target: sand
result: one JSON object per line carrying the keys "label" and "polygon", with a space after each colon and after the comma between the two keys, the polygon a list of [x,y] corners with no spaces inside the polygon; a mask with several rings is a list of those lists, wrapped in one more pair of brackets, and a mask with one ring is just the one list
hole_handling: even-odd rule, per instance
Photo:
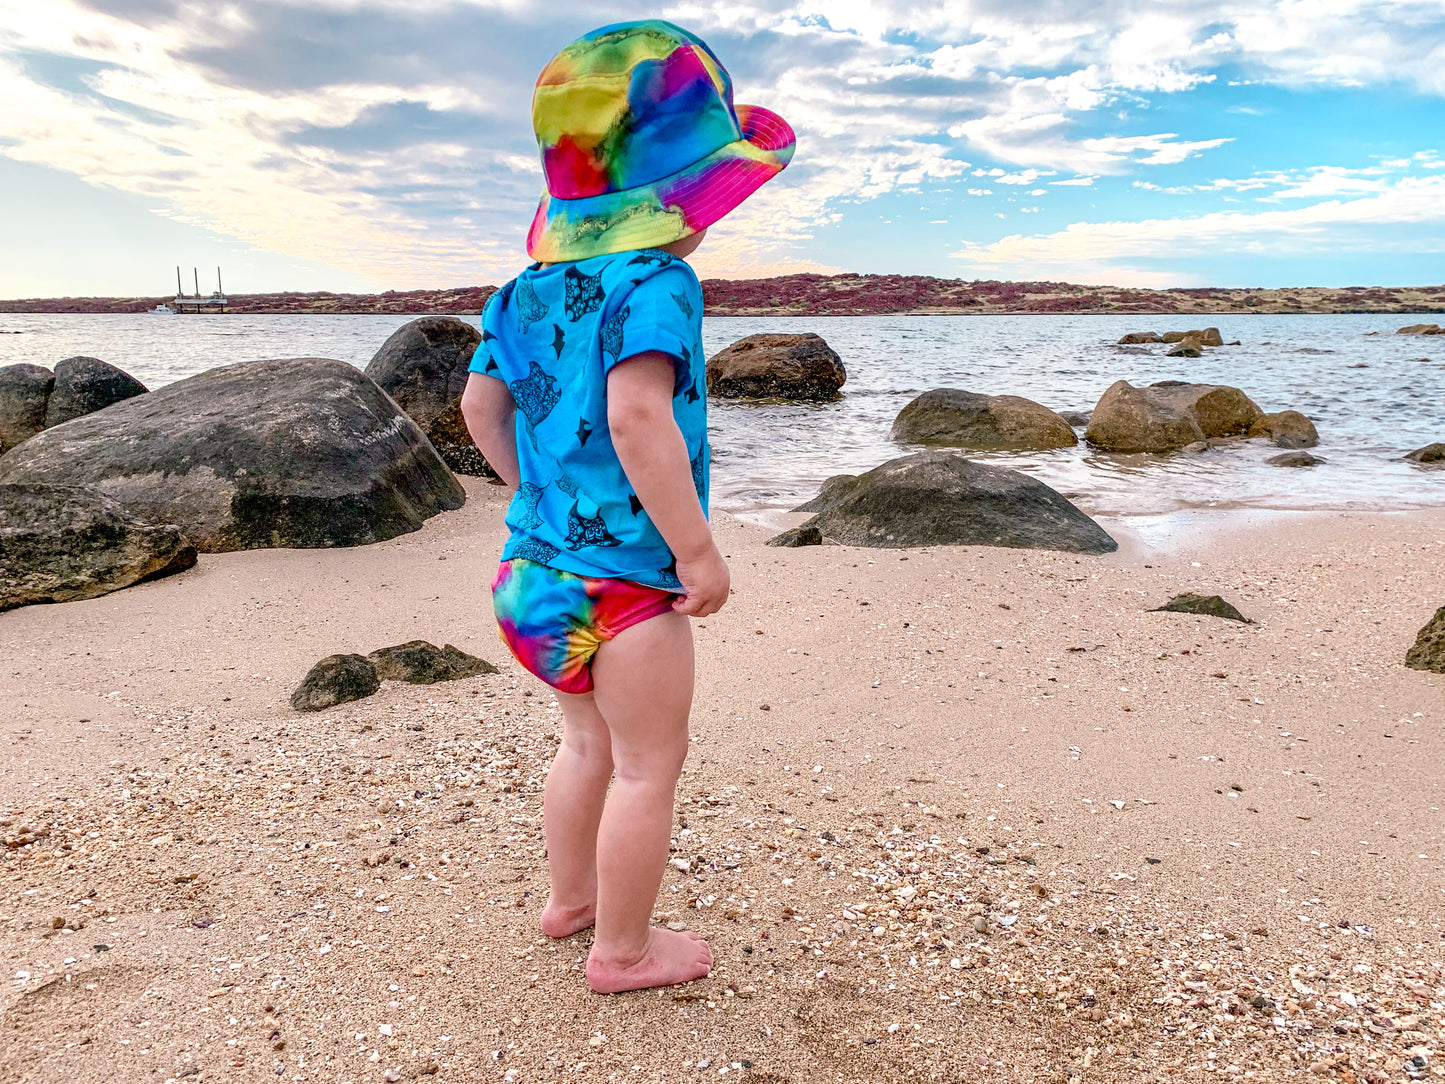
{"label": "sand", "polygon": [[[725,519],[718,527],[737,591],[728,608],[698,625],[701,666],[693,739],[658,921],[685,922],[710,938],[719,963],[710,979],[681,988],[599,998],[582,981],[587,935],[551,943],[535,930],[546,886],[540,839],[540,787],[559,726],[554,704],[495,640],[485,588],[502,538],[500,492],[478,483],[467,506],[391,543],[344,551],[265,551],[203,557],[194,571],[95,600],[0,614],[2,720],[0,1080],[33,1082],[148,1081],[1074,1081],[1322,1078],[1376,1082],[1445,1075],[1445,887],[1442,831],[1445,676],[1403,669],[1405,648],[1445,597],[1445,513],[1194,517],[1141,537],[1112,520],[1122,551],[1104,558],[977,548],[888,551],[764,548],[761,528]],[[374,697],[309,716],[292,712],[286,698],[316,658],[416,639],[453,643],[498,664],[502,673],[434,686],[385,685]],[[1223,594],[1258,624],[1146,611],[1185,590]]]}

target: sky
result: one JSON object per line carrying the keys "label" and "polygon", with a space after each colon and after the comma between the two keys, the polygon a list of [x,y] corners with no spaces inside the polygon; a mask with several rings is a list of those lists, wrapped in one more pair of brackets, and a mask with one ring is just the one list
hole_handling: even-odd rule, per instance
{"label": "sky", "polygon": [[799,135],[793,165],[714,229],[693,262],[704,278],[843,271],[1148,286],[1416,285],[1445,283],[1445,0],[697,0],[651,6],[578,0],[0,0],[0,297],[159,295],[173,289],[176,264],[210,290],[219,265],[228,292],[441,288],[505,281],[525,265],[524,236],[543,183],[529,117],[535,74],[567,41],[603,23],[661,16],[702,35],[732,73],[738,101],[765,105],[787,116]]}

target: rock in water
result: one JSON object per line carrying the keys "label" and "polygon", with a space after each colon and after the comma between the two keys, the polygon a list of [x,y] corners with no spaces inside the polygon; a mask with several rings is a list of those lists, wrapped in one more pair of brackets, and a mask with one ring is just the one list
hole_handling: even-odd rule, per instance
{"label": "rock in water", "polygon": [[1149,612],[1174,612],[1217,617],[1244,623],[1254,623],[1251,619],[1244,617],[1234,606],[1217,595],[1211,596],[1203,596],[1191,593],[1186,593],[1174,597],[1162,606],[1154,609]]}
{"label": "rock in water", "polygon": [[1058,493],[1027,474],[972,462],[953,451],[931,450],[892,460],[862,475],[831,478],[817,498],[797,510],[818,512],[796,530],[816,527],[825,538],[844,544],[880,548],[900,548],[928,545],[978,545],[1049,549],[1094,554],[1113,552],[1118,544],[1093,521]]}
{"label": "rock in water", "polygon": [[1328,461],[1305,451],[1290,451],[1269,458],[1264,461],[1271,465],[1282,467],[1299,468],[1310,467],[1324,463]]}
{"label": "rock in water", "polygon": [[1280,447],[1293,449],[1313,447],[1319,443],[1318,431],[1310,420],[1298,411],[1287,410],[1264,415],[1252,424],[1247,434],[1250,438],[1267,437]]}
{"label": "rock in water", "polygon": [[1399,328],[1395,334],[1410,335],[1428,335],[1445,334],[1445,330],[1436,324],[1423,324],[1423,323]]}
{"label": "rock in water", "polygon": [[142,383],[120,369],[96,358],[78,356],[63,360],[56,365],[54,386],[47,403],[45,425],[49,428],[99,410],[129,398],[146,393],[147,389]]}
{"label": "rock in water", "polygon": [[765,544],[770,546],[792,548],[823,545],[823,537],[821,532],[816,526],[804,526],[785,531],[766,540]]}
{"label": "rock in water", "polygon": [[1178,357],[1197,358],[1202,356],[1202,347],[1198,340],[1190,338],[1186,338],[1175,345],[1165,356],[1172,357]]}
{"label": "rock in water", "polygon": [[1429,464],[1445,462],[1445,443],[1436,442],[1414,450],[1406,454],[1404,458],[1408,460],[1423,464]]}
{"label": "rock in water", "polygon": [[379,687],[379,681],[374,666],[366,657],[356,654],[337,654],[323,658],[310,669],[290,698],[291,706],[298,711],[319,711],[339,704],[364,698],[376,692]]}
{"label": "rock in water", "polygon": [[757,334],[738,340],[709,359],[705,368],[709,394],[726,398],[777,398],[807,400],[829,400],[835,398],[846,379],[846,371],[840,358],[819,335],[808,334]]}
{"label": "rock in water", "polygon": [[496,477],[473,442],[461,417],[459,401],[468,378],[468,366],[481,338],[477,328],[453,316],[427,316],[408,322],[389,337],[364,370],[423,430],[451,469],[467,476]]}
{"label": "rock in water", "polygon": [[1445,607],[1441,607],[1434,616],[1420,631],[1414,644],[1406,654],[1405,665],[1412,669],[1445,673]]}
{"label": "rock in water", "polygon": [[1157,332],[1139,332],[1126,334],[1117,341],[1117,345],[1133,345],[1151,343],[1160,343],[1164,341]]}
{"label": "rock in water", "polygon": [[1204,435],[1194,418],[1175,406],[1162,404],[1121,379],[1106,390],[1091,415],[1084,437],[1089,443],[1104,450],[1125,453],[1174,451],[1204,439]]}
{"label": "rock in water", "polygon": [[1205,438],[1218,438],[1245,435],[1263,415],[1263,411],[1241,390],[1230,386],[1163,381],[1143,389],[1145,395],[1160,404],[1193,417]]}
{"label": "rock in water", "polygon": [[1037,450],[1074,446],[1079,442],[1070,424],[1055,412],[1033,401],[1017,396],[990,396],[956,389],[944,388],[924,392],[904,407],[896,417],[891,434],[892,439],[914,443],[944,445],[982,449]]}
{"label": "rock in water", "polygon": [[380,680],[392,680],[420,684],[428,684],[499,672],[496,667],[449,644],[440,649],[427,641],[418,640],[373,651],[367,656]]}
{"label": "rock in water", "polygon": [[148,579],[190,568],[196,563],[196,551],[174,526],[144,524],[97,490],[83,487],[41,484],[0,484],[0,611],[33,603],[62,602],[96,597]]}
{"label": "rock in water", "polygon": [[202,553],[270,547],[308,548],[367,544],[415,530],[431,515],[463,505],[465,493],[416,425],[368,377],[344,362],[320,359],[289,359],[248,362],[214,369],[47,430],[0,459],[0,482],[62,482],[95,486],[145,521],[175,524]]}
{"label": "rock in water", "polygon": [[22,363],[0,367],[0,455],[44,430],[47,404],[56,379],[50,369],[38,365]]}

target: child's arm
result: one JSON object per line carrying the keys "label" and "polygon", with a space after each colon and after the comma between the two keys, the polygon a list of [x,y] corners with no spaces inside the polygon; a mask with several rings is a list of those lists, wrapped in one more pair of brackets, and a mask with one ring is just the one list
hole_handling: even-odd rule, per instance
{"label": "child's arm", "polygon": [[460,409],[470,435],[486,461],[511,489],[516,490],[520,474],[515,439],[515,404],[509,389],[502,380],[471,372],[460,401]]}
{"label": "child's arm", "polygon": [[674,368],[672,358],[660,352],[646,352],[626,359],[611,370],[607,383],[608,423],[615,452],[643,507],[677,559],[677,575],[683,586],[685,596],[673,605],[676,612],[702,618],[718,610],[727,601],[730,581],[727,566],[715,545],[694,485],[687,447],[673,416]]}

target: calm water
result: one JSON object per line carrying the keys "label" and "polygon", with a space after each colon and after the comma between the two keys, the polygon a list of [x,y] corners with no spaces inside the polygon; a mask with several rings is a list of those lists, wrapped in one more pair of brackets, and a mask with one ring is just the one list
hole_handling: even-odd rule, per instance
{"label": "calm water", "polygon": [[[849,374],[841,401],[814,405],[712,403],[715,506],[763,516],[805,500],[828,475],[863,471],[912,449],[888,439],[893,416],[915,395],[934,386],[1022,395],[1059,410],[1088,410],[1116,378],[1142,384],[1173,377],[1241,386],[1265,411],[1296,408],[1316,421],[1326,464],[1305,471],[1270,467],[1263,460],[1279,451],[1265,441],[1240,442],[1199,455],[1123,456],[1093,453],[1084,446],[1042,453],[978,456],[1037,475],[1094,514],[1144,516],[1206,508],[1305,509],[1409,508],[1445,504],[1445,470],[1421,468],[1400,459],[1404,451],[1445,438],[1445,338],[1393,336],[1395,328],[1417,320],[1404,316],[1339,315],[1217,317],[1225,341],[1241,339],[1243,346],[1215,349],[1200,359],[1167,359],[1161,346],[1117,347],[1114,342],[1126,331],[1198,327],[1197,318],[1085,316],[710,318],[703,328],[709,354],[753,332],[817,331],[841,354]],[[258,358],[320,355],[364,366],[387,336],[408,318],[388,316],[296,316],[0,315],[0,343],[0,365],[23,361],[49,365],[74,354],[94,355],[119,366],[154,388],[211,367]]]}

